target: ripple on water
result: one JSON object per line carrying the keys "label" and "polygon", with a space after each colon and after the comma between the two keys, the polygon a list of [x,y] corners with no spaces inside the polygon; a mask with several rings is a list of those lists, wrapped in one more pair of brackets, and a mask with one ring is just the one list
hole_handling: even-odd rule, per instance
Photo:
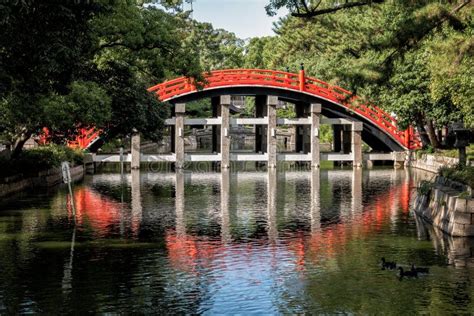
{"label": "ripple on water", "polygon": [[[323,170],[314,172],[256,173],[231,174],[229,179],[219,173],[177,175],[173,174],[142,173],[139,178],[126,175],[123,183],[119,174],[94,175],[75,187],[74,195],[79,219],[73,245],[72,213],[67,195],[60,189],[37,198],[28,196],[6,205],[0,215],[0,313],[144,313],[264,314],[321,313],[394,314],[473,312],[471,279],[473,269],[448,267],[446,262],[467,262],[453,242],[415,220],[409,206],[414,180],[403,170],[363,170],[362,174],[348,170]],[[411,263],[432,268],[430,275],[413,280],[399,279],[394,271],[381,271],[379,263],[381,256],[408,267]]]}

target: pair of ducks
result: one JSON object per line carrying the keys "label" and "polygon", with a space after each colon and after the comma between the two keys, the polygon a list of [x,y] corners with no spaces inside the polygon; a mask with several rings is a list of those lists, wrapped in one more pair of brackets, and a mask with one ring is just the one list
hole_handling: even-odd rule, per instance
{"label": "pair of ducks", "polygon": [[[404,271],[403,267],[400,266],[398,267],[399,273],[400,278],[405,277],[412,277],[417,278],[419,273],[420,274],[428,274],[429,272],[429,268],[420,267],[416,267],[413,263],[410,270],[406,271]],[[382,270],[389,269],[389,270],[393,270],[397,268],[396,263],[397,262],[393,262],[387,261],[382,256],[381,261]]]}

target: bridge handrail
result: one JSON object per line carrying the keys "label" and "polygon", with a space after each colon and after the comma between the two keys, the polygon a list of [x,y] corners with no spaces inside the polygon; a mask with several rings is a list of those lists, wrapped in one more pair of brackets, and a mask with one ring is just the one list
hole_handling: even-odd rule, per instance
{"label": "bridge handrail", "polygon": [[[204,74],[205,83],[203,88],[211,88],[229,86],[247,85],[280,87],[286,89],[295,90],[319,96],[342,105],[354,112],[362,116],[375,123],[389,134],[397,141],[408,149],[415,149],[421,147],[421,143],[417,135],[413,131],[413,127],[401,132],[398,128],[396,119],[380,108],[372,104],[363,103],[361,98],[354,95],[350,91],[315,78],[304,76],[304,71],[299,74],[281,71],[258,69],[228,69],[224,70],[216,70]],[[148,89],[149,92],[154,92],[161,101],[168,101],[173,98],[183,94],[190,93],[198,90],[196,86],[191,79],[184,77],[180,77],[175,79],[163,82]]]}

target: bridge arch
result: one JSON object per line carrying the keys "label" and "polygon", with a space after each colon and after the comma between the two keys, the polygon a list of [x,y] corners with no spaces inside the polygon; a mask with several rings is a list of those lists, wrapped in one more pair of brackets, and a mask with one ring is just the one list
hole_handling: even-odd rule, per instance
{"label": "bridge arch", "polygon": [[229,69],[227,70],[217,70],[205,74],[206,84],[199,90],[189,78],[183,77],[164,82],[149,88],[148,91],[155,93],[159,100],[174,104],[222,95],[272,95],[277,96],[282,100],[290,102],[318,103],[322,105],[322,114],[329,118],[347,118],[360,121],[364,124],[362,139],[370,146],[376,150],[383,151],[399,151],[420,148],[421,142],[411,127],[406,130],[400,130],[395,119],[377,106],[361,102],[361,99],[345,89],[331,85],[318,79],[306,76],[303,69],[298,74],[279,71],[256,69]]}

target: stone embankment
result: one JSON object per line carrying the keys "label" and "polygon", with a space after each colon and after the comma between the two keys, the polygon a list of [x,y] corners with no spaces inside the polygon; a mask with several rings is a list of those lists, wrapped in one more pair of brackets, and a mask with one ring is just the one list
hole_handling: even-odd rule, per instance
{"label": "stone embankment", "polygon": [[463,184],[452,181],[438,175],[434,183],[430,184],[425,182],[420,185],[418,189],[418,194],[415,200],[415,207],[414,211],[425,220],[432,224],[451,236],[474,236],[474,194],[472,188]]}
{"label": "stone embankment", "polygon": [[410,165],[411,167],[431,172],[436,173],[442,167],[453,167],[459,163],[459,158],[452,158],[448,157],[438,156],[427,154],[422,154],[421,157],[415,159],[410,161]]}
{"label": "stone embankment", "polygon": [[[441,230],[451,236],[474,236],[474,192],[469,186],[456,182],[452,181],[441,176],[437,176],[434,183],[423,182],[419,184],[418,193],[415,200],[414,211],[425,220]],[[410,161],[411,167],[435,173],[437,173],[441,167],[452,167],[458,164],[459,159],[426,154],[424,154],[415,160]]]}
{"label": "stone embankment", "polygon": [[[62,182],[62,175],[61,168],[54,168],[40,172],[35,176],[25,177],[21,174],[16,175],[11,177],[0,179],[0,197],[4,198],[15,193],[31,188],[38,187],[47,187],[52,186],[58,184]],[[74,180],[81,179],[84,174],[84,169],[83,165],[71,167],[71,176]]]}

